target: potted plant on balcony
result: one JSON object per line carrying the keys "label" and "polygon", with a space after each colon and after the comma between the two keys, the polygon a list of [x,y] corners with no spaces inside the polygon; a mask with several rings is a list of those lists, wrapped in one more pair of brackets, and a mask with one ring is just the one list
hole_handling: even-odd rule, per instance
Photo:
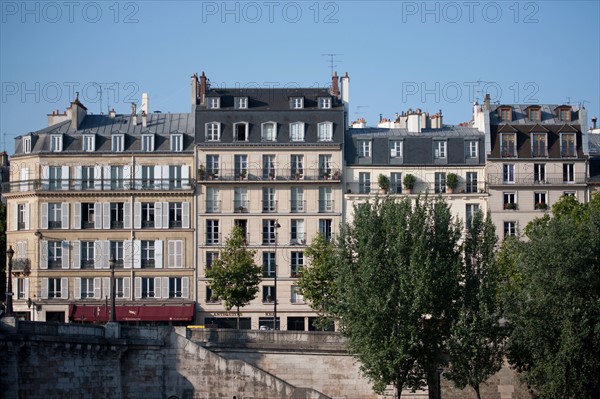
{"label": "potted plant on balcony", "polygon": [[201,164],[198,169],[198,179],[200,180],[204,180],[206,176],[206,170],[204,165],[202,164]]}
{"label": "potted plant on balcony", "polygon": [[275,174],[272,170],[270,173],[269,171],[269,175],[268,173],[269,178],[271,181],[274,180]]}
{"label": "potted plant on balcony", "polygon": [[335,171],[334,169],[333,175],[333,179],[335,180],[339,180],[341,175],[340,170],[336,169]]}
{"label": "potted plant on balcony", "polygon": [[517,204],[512,202],[511,202],[504,204],[504,208],[508,210],[516,210],[517,208]]}
{"label": "potted plant on balcony", "polygon": [[449,173],[446,177],[446,181],[447,191],[449,194],[453,194],[458,185],[458,177],[457,175],[453,173]]}
{"label": "potted plant on balcony", "polygon": [[379,174],[378,178],[378,182],[381,194],[387,194],[389,189],[390,184],[390,180],[389,179],[386,175],[380,174]]}
{"label": "potted plant on balcony", "polygon": [[247,170],[246,169],[242,169],[240,172],[240,179],[242,179],[242,180],[246,178],[247,174]]}
{"label": "potted plant on balcony", "polygon": [[540,210],[547,210],[548,206],[546,203],[536,203],[535,205],[535,209]]}
{"label": "potted plant on balcony", "polygon": [[325,170],[323,173],[323,177],[325,180],[329,179],[330,175],[330,171],[329,170]]}
{"label": "potted plant on balcony", "polygon": [[416,182],[416,178],[415,176],[411,174],[406,174],[403,180],[403,184],[407,194],[411,194],[413,189]]}

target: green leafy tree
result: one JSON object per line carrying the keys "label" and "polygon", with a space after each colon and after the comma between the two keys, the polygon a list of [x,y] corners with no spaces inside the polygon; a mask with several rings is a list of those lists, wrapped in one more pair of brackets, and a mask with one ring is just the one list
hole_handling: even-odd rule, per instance
{"label": "green leafy tree", "polygon": [[427,383],[434,393],[438,367],[444,364],[442,356],[456,313],[456,302],[458,298],[461,260],[459,245],[461,230],[460,224],[452,216],[448,205],[441,199],[418,199],[414,205],[407,199],[396,201],[390,198],[356,206],[354,220],[342,229],[337,256],[338,272],[335,307],[334,312],[339,321],[342,334],[347,338],[349,351],[355,355],[361,363],[362,372],[373,382],[375,391],[382,393],[388,384],[393,384],[399,398],[403,388],[420,389]]}
{"label": "green leafy tree", "polygon": [[512,329],[507,346],[508,361],[522,373],[523,380],[536,390],[542,398],[600,398],[600,302],[600,209],[598,195],[590,203],[583,205],[567,197],[560,200],[553,209],[554,216],[545,223],[538,224],[527,232],[527,240],[511,247],[504,258],[513,261],[515,271],[512,275],[511,286],[505,293],[506,315]]}
{"label": "green leafy tree", "polygon": [[334,245],[325,238],[322,234],[318,234],[311,244],[306,248],[305,253],[309,261],[309,267],[303,269],[301,276],[298,282],[298,286],[302,295],[318,313],[319,319],[316,326],[323,328],[333,322],[333,308],[336,292],[337,266],[335,262],[336,252]]}
{"label": "green leafy tree", "polygon": [[500,275],[495,255],[495,249],[497,242],[494,225],[489,215],[484,219],[482,212],[477,212],[468,228],[463,245],[464,256],[463,265],[463,285],[461,286],[460,307],[457,320],[452,327],[448,348],[450,359],[450,369],[444,374],[460,389],[470,386],[475,390],[477,398],[481,399],[479,386],[501,368],[504,356],[505,332],[499,323],[501,315],[499,291]]}
{"label": "green leafy tree", "polygon": [[227,240],[225,247],[220,253],[218,258],[213,263],[212,267],[207,271],[206,276],[212,279],[209,284],[214,296],[224,301],[226,309],[229,311],[235,306],[237,310],[237,329],[239,329],[240,313],[240,308],[246,305],[255,298],[259,290],[259,284],[262,278],[262,271],[261,267],[255,264],[254,258],[255,254],[254,251],[248,250],[245,243],[244,231],[241,227],[236,226]]}

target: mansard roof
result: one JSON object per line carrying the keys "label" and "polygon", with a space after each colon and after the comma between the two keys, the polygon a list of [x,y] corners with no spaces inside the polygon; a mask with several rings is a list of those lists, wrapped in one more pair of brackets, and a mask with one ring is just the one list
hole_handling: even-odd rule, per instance
{"label": "mansard roof", "polygon": [[22,137],[29,136],[33,137],[31,153],[41,153],[50,151],[50,136],[59,134],[63,136],[63,153],[75,153],[82,152],[82,141],[84,135],[96,135],[96,152],[111,152],[111,136],[118,134],[126,135],[124,152],[141,151],[141,138],[143,134],[154,134],[155,139],[154,152],[170,152],[170,145],[169,138],[171,134],[184,134],[183,147],[183,152],[192,152],[194,147],[194,115],[190,113],[180,113],[170,114],[152,113],[147,116],[147,123],[145,128],[142,124],[142,115],[136,115],[137,123],[133,123],[133,115],[117,115],[113,117],[108,115],[86,115],[78,128],[73,127],[70,120],[63,121],[39,130],[16,137],[16,147],[15,155],[22,155]]}

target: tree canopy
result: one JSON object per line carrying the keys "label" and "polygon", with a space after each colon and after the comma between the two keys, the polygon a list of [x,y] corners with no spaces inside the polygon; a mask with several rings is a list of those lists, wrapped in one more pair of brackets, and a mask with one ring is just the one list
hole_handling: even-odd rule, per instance
{"label": "tree canopy", "polygon": [[336,286],[337,271],[335,259],[336,254],[334,245],[325,238],[322,234],[318,234],[311,244],[306,248],[305,253],[311,267],[303,269],[298,285],[300,292],[304,297],[318,313],[318,320],[317,325],[323,327],[331,323],[333,319],[331,316],[333,303],[336,293]]}
{"label": "tree canopy", "polygon": [[456,302],[459,296],[459,279],[461,259],[459,248],[461,226],[452,216],[448,205],[440,199],[420,199],[413,205],[409,199],[397,201],[388,198],[356,206],[354,220],[342,229],[338,249],[337,301],[334,312],[339,321],[341,332],[347,337],[349,350],[360,360],[364,374],[372,381],[377,392],[382,392],[390,383],[396,387],[398,398],[404,387],[419,389],[429,382],[430,388],[438,368],[443,362],[442,353],[456,314]]}
{"label": "tree canopy", "polygon": [[597,398],[600,394],[600,309],[600,205],[600,198],[597,194],[589,204],[580,204],[572,197],[564,197],[553,206],[553,217],[534,221],[526,230],[526,240],[503,247],[501,256],[512,269],[511,288],[505,291],[506,316],[511,328],[507,349],[509,360],[522,374],[524,381],[536,390],[542,398]]}
{"label": "tree canopy", "polygon": [[220,253],[218,258],[213,263],[211,268],[206,272],[206,276],[212,279],[209,284],[214,296],[224,301],[225,307],[228,311],[236,306],[237,312],[237,328],[239,329],[240,308],[246,305],[256,297],[262,277],[262,270],[260,266],[256,265],[254,259],[255,253],[247,249],[245,242],[244,232],[241,227],[236,226],[229,237],[227,238],[225,247]]}
{"label": "tree canopy", "polygon": [[470,385],[475,391],[478,399],[481,397],[479,386],[500,369],[503,362],[506,332],[499,322],[502,316],[499,297],[500,276],[495,254],[497,239],[494,226],[489,215],[484,219],[483,212],[479,212],[473,217],[472,224],[468,226],[463,245],[463,262],[461,291],[458,317],[452,327],[448,347],[448,354],[450,358],[450,367],[445,376],[454,382],[458,388],[463,389]]}

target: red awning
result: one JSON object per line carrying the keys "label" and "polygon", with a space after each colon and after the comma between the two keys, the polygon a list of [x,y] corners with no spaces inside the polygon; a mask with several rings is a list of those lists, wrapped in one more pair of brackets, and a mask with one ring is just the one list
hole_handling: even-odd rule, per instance
{"label": "red awning", "polygon": [[[193,321],[195,304],[184,304],[186,305],[168,306],[158,306],[154,305],[140,306],[116,306],[116,320],[125,322],[128,321]],[[70,320],[74,322],[108,322],[110,313],[110,306],[100,305],[80,305],[72,304],[70,307]]]}

